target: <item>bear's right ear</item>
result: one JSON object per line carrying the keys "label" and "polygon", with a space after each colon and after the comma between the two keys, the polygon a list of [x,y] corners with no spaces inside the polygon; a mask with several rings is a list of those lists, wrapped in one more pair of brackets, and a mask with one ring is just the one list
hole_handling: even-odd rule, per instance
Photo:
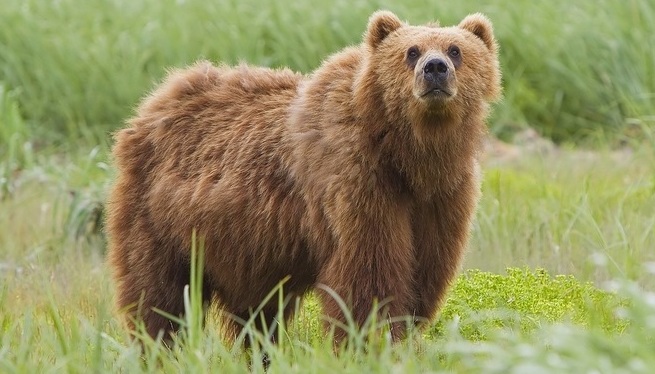
{"label": "bear's right ear", "polygon": [[373,48],[376,48],[388,35],[402,26],[403,24],[395,14],[389,11],[381,10],[383,11],[377,11],[371,15],[365,36],[366,43]]}

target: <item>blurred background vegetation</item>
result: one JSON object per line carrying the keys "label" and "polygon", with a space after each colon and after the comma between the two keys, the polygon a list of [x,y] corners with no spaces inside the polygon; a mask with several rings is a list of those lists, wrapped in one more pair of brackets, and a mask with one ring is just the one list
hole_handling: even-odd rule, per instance
{"label": "blurred background vegetation", "polygon": [[273,67],[287,66],[303,72],[312,72],[323,58],[347,45],[359,43],[369,15],[376,9],[388,8],[413,25],[437,19],[444,25],[456,24],[468,13],[482,11],[492,19],[501,48],[501,58],[504,77],[504,100],[497,106],[490,124],[492,131],[504,138],[527,125],[558,142],[597,143],[598,139],[619,143],[653,129],[655,121],[655,2],[642,0],[590,0],[584,1],[554,0],[537,4],[531,1],[492,0],[483,2],[463,1],[380,1],[340,0],[321,2],[272,0],[263,5],[260,0],[229,0],[213,1],[189,0],[138,1],[124,0],[63,0],[46,2],[39,0],[5,0],[0,16],[0,83],[17,108],[14,115],[24,119],[31,135],[41,140],[61,142],[79,138],[104,139],[106,134],[122,125],[142,95],[161,79],[167,68],[185,66],[200,58],[232,64],[241,61]]}

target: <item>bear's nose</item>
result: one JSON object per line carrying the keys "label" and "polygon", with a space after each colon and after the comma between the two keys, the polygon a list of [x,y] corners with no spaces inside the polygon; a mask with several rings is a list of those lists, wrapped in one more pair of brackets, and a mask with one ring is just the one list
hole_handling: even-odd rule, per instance
{"label": "bear's nose", "polygon": [[426,77],[431,78],[443,77],[443,76],[447,75],[449,68],[447,64],[444,60],[438,58],[434,58],[436,59],[429,60],[425,65],[423,69],[424,73],[425,73]]}

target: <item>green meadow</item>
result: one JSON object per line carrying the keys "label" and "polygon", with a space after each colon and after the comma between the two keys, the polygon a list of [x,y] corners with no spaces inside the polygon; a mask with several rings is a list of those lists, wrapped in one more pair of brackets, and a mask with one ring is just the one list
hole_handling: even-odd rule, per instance
{"label": "green meadow", "polygon": [[[0,373],[175,372],[263,372],[261,353],[269,355],[271,373],[451,373],[650,373],[655,365],[655,108],[655,5],[651,0],[511,1],[503,0],[446,2],[337,0],[332,2],[237,0],[52,1],[5,0],[0,8]],[[170,350],[148,340],[142,353],[123,328],[112,306],[114,291],[105,260],[103,203],[114,173],[109,155],[112,132],[121,127],[140,99],[160,81],[169,68],[185,66],[200,58],[231,64],[241,62],[310,72],[329,54],[360,41],[369,14],[380,8],[390,9],[413,25],[437,19],[444,25],[455,24],[469,13],[481,11],[491,18],[500,47],[504,100],[494,105],[488,128],[494,137],[484,163],[483,192],[464,266],[439,317],[424,330],[414,331],[403,343],[393,344],[368,330],[351,332],[348,345],[337,353],[320,327],[320,306],[311,295],[298,309],[295,320],[269,333],[278,335],[279,345],[271,346],[265,337],[254,333],[241,337],[262,343],[248,353],[222,339],[216,310],[210,310],[206,327],[202,330],[198,306],[191,301],[183,332]]]}

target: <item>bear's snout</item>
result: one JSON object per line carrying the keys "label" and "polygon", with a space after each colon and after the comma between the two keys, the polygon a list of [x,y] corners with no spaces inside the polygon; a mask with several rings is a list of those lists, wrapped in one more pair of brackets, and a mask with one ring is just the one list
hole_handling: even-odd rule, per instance
{"label": "bear's snout", "polygon": [[435,56],[434,55],[425,59],[423,63],[419,65],[415,71],[416,76],[415,87],[415,95],[420,98],[432,100],[434,99],[447,100],[455,96],[457,91],[454,66],[451,65],[448,60],[441,56]]}
{"label": "bear's snout", "polygon": [[448,65],[444,60],[439,58],[435,58],[428,61],[423,68],[424,78],[429,81],[445,80],[449,73],[449,69]]}

